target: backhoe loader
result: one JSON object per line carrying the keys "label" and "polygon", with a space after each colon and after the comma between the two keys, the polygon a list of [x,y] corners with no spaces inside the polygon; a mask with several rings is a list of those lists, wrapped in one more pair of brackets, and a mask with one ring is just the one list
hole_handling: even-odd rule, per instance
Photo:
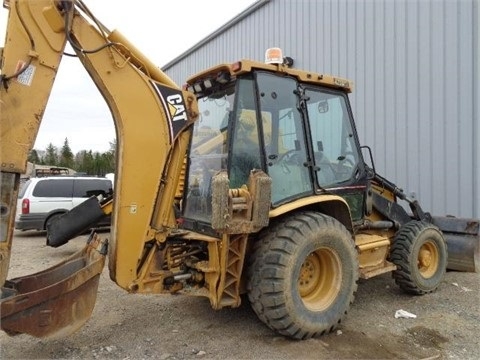
{"label": "backhoe loader", "polygon": [[[238,306],[247,297],[259,319],[275,332],[294,339],[306,339],[332,331],[339,325],[354,299],[358,281],[391,272],[397,284],[408,293],[421,295],[434,291],[442,281],[446,268],[473,271],[478,267],[478,220],[431,216],[397,186],[375,172],[372,160],[367,167],[358,138],[348,97],[353,87],[349,79],[292,68],[292,58],[284,57],[278,47],[268,50],[265,62],[246,60],[215,66],[188,78],[181,89],[117,31],[109,31],[87,8],[81,0],[10,0],[5,3],[9,10],[6,40],[1,62],[1,141],[0,145],[1,181],[1,329],[11,335],[23,333],[38,337],[61,337],[79,329],[91,315],[107,255],[110,278],[129,293],[160,294],[182,294],[207,297],[213,309]],[[47,244],[57,248],[109,213],[113,218],[108,240],[92,232],[83,250],[55,266],[33,275],[7,280],[20,173],[25,172],[28,152],[32,149],[67,41],[88,72],[111,110],[117,134],[116,168],[114,193],[94,196],[48,226]]]}

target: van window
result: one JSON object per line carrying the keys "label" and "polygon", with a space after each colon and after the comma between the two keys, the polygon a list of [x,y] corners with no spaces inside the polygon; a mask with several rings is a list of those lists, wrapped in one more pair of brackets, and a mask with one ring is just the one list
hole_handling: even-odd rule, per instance
{"label": "van window", "polygon": [[23,198],[29,185],[31,182],[31,180],[26,180],[21,186],[19,191],[18,198]]}
{"label": "van window", "polygon": [[75,179],[73,193],[73,197],[77,198],[86,197],[90,197],[94,195],[96,196],[100,194],[104,195],[109,192],[112,188],[112,184],[110,180],[100,179]]}
{"label": "van window", "polygon": [[43,180],[38,182],[33,191],[33,196],[38,197],[72,197],[73,187],[73,179],[50,179],[48,180]]}

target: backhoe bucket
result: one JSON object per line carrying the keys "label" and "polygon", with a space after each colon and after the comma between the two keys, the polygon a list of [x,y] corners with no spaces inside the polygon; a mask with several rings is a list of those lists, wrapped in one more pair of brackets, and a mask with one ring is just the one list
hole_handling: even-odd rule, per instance
{"label": "backhoe bucket", "polygon": [[433,224],[437,226],[443,233],[447,242],[448,260],[447,269],[468,272],[480,272],[480,250],[479,219],[469,219],[450,217],[433,217]]}
{"label": "backhoe bucket", "polygon": [[89,318],[93,310],[96,299],[100,275],[104,266],[107,246],[96,234],[92,234],[85,248],[53,267],[35,274],[8,280],[2,288],[0,302],[1,327],[9,336],[24,333],[37,337],[47,337],[51,338],[62,337],[72,333],[81,327]]}

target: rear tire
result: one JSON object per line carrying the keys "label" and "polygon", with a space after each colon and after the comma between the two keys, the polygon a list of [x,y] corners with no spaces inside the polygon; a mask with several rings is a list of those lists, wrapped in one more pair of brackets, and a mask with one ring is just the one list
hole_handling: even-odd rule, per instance
{"label": "rear tire", "polygon": [[421,295],[432,292],[438,287],[442,280],[446,271],[448,253],[446,242],[441,231],[434,225],[426,222],[418,221],[410,221],[401,228],[395,236],[394,242],[391,250],[390,259],[398,268],[392,273],[396,283],[404,291],[412,294]]}
{"label": "rear tire", "polygon": [[357,288],[358,272],[358,260],[352,236],[340,222],[328,216],[314,212],[302,212],[291,216],[265,230],[254,243],[252,262],[248,270],[248,297],[253,309],[261,321],[278,333],[296,339],[306,339],[332,331],[340,323],[354,299],[354,294]]}

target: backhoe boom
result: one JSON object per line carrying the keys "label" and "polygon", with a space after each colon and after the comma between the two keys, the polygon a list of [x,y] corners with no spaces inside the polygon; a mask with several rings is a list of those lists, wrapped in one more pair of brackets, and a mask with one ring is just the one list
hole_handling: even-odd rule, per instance
{"label": "backhoe boom", "polygon": [[[50,0],[13,0],[8,2],[9,10],[5,47],[2,53],[0,93],[1,116],[0,129],[1,133],[0,152],[2,205],[0,251],[1,272],[0,280],[3,285],[7,278],[20,173],[25,173],[28,153],[32,149],[58,69],[68,41],[96,85],[111,110],[117,135],[117,166],[109,255],[110,276],[118,285],[128,290],[135,289],[142,273],[138,267],[146,243],[162,240],[176,224],[172,206],[181,170],[190,135],[189,130],[197,115],[196,101],[193,94],[183,91],[118,32],[110,32],[93,17],[81,0],[54,1]],[[143,191],[135,191],[141,183]]]}

